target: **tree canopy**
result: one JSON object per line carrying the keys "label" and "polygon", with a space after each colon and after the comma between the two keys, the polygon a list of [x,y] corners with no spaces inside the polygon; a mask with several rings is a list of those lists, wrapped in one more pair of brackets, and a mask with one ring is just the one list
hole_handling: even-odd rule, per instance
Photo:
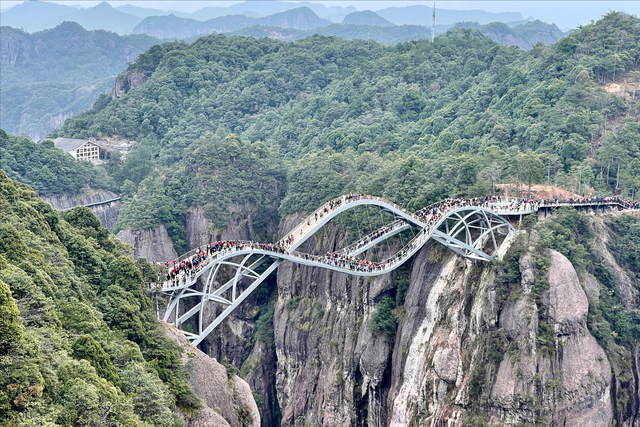
{"label": "tree canopy", "polygon": [[[150,76],[144,84],[65,123],[57,134],[72,137],[115,135],[136,139],[137,145],[124,164],[113,162],[111,170],[119,185],[134,196],[124,207],[119,227],[154,227],[158,222],[175,223],[177,230],[184,227],[184,212],[193,206],[205,206],[208,217],[218,226],[229,216],[228,207],[239,199],[247,201],[253,213],[266,224],[273,210],[267,206],[280,201],[279,216],[318,206],[322,201],[348,191],[374,192],[409,207],[447,196],[489,194],[497,183],[506,182],[525,186],[546,181],[583,195],[593,186],[597,195],[619,194],[637,198],[639,182],[640,132],[637,99],[632,89],[640,56],[640,19],[613,11],[597,22],[580,28],[551,46],[539,44],[528,51],[503,46],[462,27],[432,42],[422,40],[386,46],[373,42],[315,35],[295,42],[216,35],[203,36],[190,45],[175,41],[152,48],[129,67]],[[623,92],[614,92],[612,84],[623,84]],[[152,203],[150,198],[173,201]]]}

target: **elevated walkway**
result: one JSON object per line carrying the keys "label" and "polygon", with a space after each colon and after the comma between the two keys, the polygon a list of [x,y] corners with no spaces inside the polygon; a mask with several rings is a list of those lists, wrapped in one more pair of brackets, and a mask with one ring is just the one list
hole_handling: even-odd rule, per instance
{"label": "elevated walkway", "polygon": [[[504,202],[468,200],[448,200],[434,204],[412,213],[382,198],[364,195],[346,195],[329,202],[310,214],[276,244],[262,244],[250,241],[226,242],[225,247],[213,252],[195,249],[178,258],[178,266],[191,263],[191,267],[181,268],[178,274],[161,285],[160,290],[171,297],[163,321],[170,321],[178,327],[197,313],[198,333],[184,332],[194,345],[198,344],[213,330],[284,261],[356,276],[371,277],[390,273],[402,265],[432,239],[463,256],[473,260],[490,261],[494,258],[484,248],[489,247],[496,256],[500,251],[499,241],[504,237],[510,238],[515,230],[508,217],[528,215],[542,209],[553,209],[567,206],[614,208],[624,207],[624,203],[618,200],[553,202],[537,201]],[[393,215],[395,220],[343,249],[324,255],[316,255],[298,251],[301,245],[336,216],[352,208],[371,205],[375,206]],[[385,260],[373,262],[358,258],[359,254],[412,227],[420,230],[409,242]],[[204,315],[209,303],[216,303],[223,306],[222,312],[209,323]],[[197,298],[198,302],[181,315],[180,303],[188,298]],[[230,277],[222,275],[223,267],[234,272]],[[228,278],[222,284],[218,281],[223,276]]]}

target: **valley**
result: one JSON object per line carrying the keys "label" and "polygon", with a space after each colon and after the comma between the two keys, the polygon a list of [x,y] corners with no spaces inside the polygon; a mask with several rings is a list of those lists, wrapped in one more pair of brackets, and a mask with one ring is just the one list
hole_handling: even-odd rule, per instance
{"label": "valley", "polygon": [[[237,427],[306,426],[634,426],[640,422],[639,346],[640,332],[640,178],[640,18],[614,10],[568,32],[516,12],[443,10],[432,42],[427,6],[387,7],[374,12],[317,3],[251,2],[205,7],[194,13],[106,3],[81,9],[59,4],[24,2],[4,12],[1,31],[0,230],[0,426]],[[68,141],[127,141],[126,147],[83,161],[55,146]],[[30,9],[29,28],[18,12]]]}

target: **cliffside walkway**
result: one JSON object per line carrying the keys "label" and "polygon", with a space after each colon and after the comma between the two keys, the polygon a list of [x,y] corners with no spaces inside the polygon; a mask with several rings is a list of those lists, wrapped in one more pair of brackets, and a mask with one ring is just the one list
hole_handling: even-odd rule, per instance
{"label": "cliffside walkway", "polygon": [[[285,260],[300,264],[352,275],[371,277],[389,273],[404,264],[431,239],[469,259],[491,261],[499,251],[500,244],[511,237],[515,229],[511,223],[542,209],[553,209],[567,206],[597,209],[639,207],[616,199],[560,201],[450,199],[433,204],[413,213],[381,198],[367,195],[346,195],[326,203],[308,216],[275,244],[263,244],[251,241],[218,242],[212,247],[194,249],[169,264],[168,279],[160,287],[161,292],[168,294],[170,298],[163,320],[170,321],[177,327],[198,313],[197,333],[182,331],[196,346],[212,331]],[[339,214],[356,207],[374,205],[397,218],[392,222],[338,251],[324,255],[315,255],[295,250]],[[372,262],[355,256],[412,227],[420,230],[411,240],[390,257],[380,262]],[[188,298],[197,298],[197,303],[186,310],[180,305]],[[219,303],[223,308],[221,312],[210,307],[210,302]]]}
{"label": "cliffside walkway", "polygon": [[92,207],[110,203],[113,202],[121,200],[121,197],[117,197],[111,199],[97,202],[81,205],[84,207]]}

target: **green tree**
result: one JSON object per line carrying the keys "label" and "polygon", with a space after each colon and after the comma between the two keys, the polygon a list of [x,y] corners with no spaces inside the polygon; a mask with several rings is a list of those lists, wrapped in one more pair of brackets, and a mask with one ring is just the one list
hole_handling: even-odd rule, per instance
{"label": "green tree", "polygon": [[19,341],[22,337],[22,328],[19,319],[19,311],[13,298],[9,286],[0,280],[0,354],[6,352],[10,346]]}
{"label": "green tree", "polygon": [[519,155],[518,162],[518,169],[528,187],[528,197],[531,197],[531,187],[533,183],[541,181],[544,175],[544,164],[541,159],[541,156],[535,153],[531,150],[526,151],[528,152]]}
{"label": "green tree", "polygon": [[121,386],[118,374],[110,358],[99,343],[91,335],[81,335],[74,343],[72,347],[73,356],[79,359],[86,359],[95,368],[98,375],[117,386]]}
{"label": "green tree", "polygon": [[374,332],[383,332],[390,336],[395,335],[397,324],[397,320],[392,311],[394,307],[394,302],[392,298],[388,297],[383,297],[371,317],[371,327]]}
{"label": "green tree", "polygon": [[122,384],[122,388],[124,392],[133,396],[133,403],[136,413],[140,415],[141,419],[160,427],[176,427],[184,425],[172,411],[175,406],[175,402],[166,386],[159,378],[155,371],[147,369],[144,365],[137,363],[133,363],[126,366],[121,372]]}

